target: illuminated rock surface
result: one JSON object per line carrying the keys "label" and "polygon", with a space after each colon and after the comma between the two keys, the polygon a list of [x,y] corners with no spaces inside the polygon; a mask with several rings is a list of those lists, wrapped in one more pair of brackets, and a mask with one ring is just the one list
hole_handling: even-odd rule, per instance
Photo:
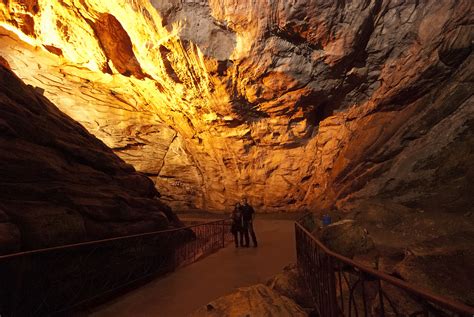
{"label": "illuminated rock surface", "polygon": [[291,300],[286,297],[281,295],[263,284],[242,288],[233,293],[215,300],[204,307],[189,315],[191,317],[216,317],[220,316],[225,317],[253,316],[272,317],[270,316],[287,317],[302,317],[307,316],[306,312]]}
{"label": "illuminated rock surface", "polygon": [[132,166],[125,163],[100,141],[90,134],[81,126],[63,113],[36,90],[23,84],[17,77],[4,67],[0,66],[0,166],[0,254],[14,251],[52,246],[168,228],[175,218],[168,206],[153,198],[158,195],[152,181],[144,175],[136,172]]}
{"label": "illuminated rock surface", "polygon": [[20,35],[20,39],[10,32],[2,31],[0,53],[23,80],[45,90],[45,95],[109,146],[122,158],[153,178],[164,198],[177,209],[225,210],[242,195],[247,195],[259,211],[286,211],[337,206],[343,208],[347,201],[377,197],[388,198],[407,205],[434,209],[461,210],[472,208],[472,132],[473,113],[472,86],[472,0],[414,1],[354,1],[347,3],[310,0],[292,1],[254,1],[220,0],[196,1],[97,1],[47,0],[25,1],[12,0],[0,4],[0,24]]}
{"label": "illuminated rock surface", "polygon": [[[223,212],[244,194],[259,212],[337,209],[355,220],[374,240],[379,268],[439,294],[452,296],[473,305],[472,280],[474,214],[474,113],[473,0],[343,1],[309,0],[108,0],[4,0],[0,2],[0,63],[12,69],[24,82],[38,88],[35,92],[18,83],[2,68],[1,101],[26,115],[14,118],[2,103],[0,124],[1,156],[0,203],[0,252],[151,230],[166,227],[165,207],[149,199],[156,193],[151,182],[115,157],[109,149],[152,179],[164,200],[176,210],[197,209]],[[42,97],[41,93],[75,121],[69,120]],[[351,254],[355,259],[372,261],[369,255]],[[46,109],[40,119],[34,109]],[[74,121],[106,144],[98,142]]]}

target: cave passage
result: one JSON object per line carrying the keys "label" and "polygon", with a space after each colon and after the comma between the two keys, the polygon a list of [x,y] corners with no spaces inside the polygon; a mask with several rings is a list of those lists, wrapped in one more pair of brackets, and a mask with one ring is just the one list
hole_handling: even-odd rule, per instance
{"label": "cave passage", "polygon": [[[375,315],[384,310],[384,298],[390,298],[397,315],[436,315],[439,307],[461,315],[471,311],[474,304],[474,93],[473,89],[474,65],[474,0],[353,0],[349,1],[283,0],[4,0],[0,2],[0,314],[34,307],[60,314],[61,308],[47,305],[49,297],[72,307],[81,296],[119,288],[120,281],[132,284],[155,273],[162,277],[89,313],[99,316],[136,315],[135,310],[154,316],[160,308],[172,317],[194,312],[209,317],[233,310],[232,301],[251,303],[244,314],[271,315],[276,308],[284,316],[307,316],[318,310],[321,317],[339,316],[352,293],[365,295],[364,304]],[[229,234],[226,221],[185,227],[186,215],[224,219],[244,197],[257,211],[256,232],[262,241],[257,249],[237,249],[224,245]],[[299,257],[297,267],[289,266],[268,285],[264,280],[295,260],[295,235]],[[314,215],[303,224],[284,221],[302,214]],[[428,292],[414,297],[409,288]],[[192,262],[223,248],[197,264]],[[335,290],[334,281],[347,283]],[[306,288],[296,286],[303,278]],[[246,299],[258,297],[258,304]]]}
{"label": "cave passage", "polygon": [[264,284],[272,277],[278,273],[289,263],[295,263],[295,255],[294,222],[290,220],[282,220],[260,219],[255,222],[255,227],[260,239],[258,248],[235,248],[232,242],[227,247],[195,263],[181,269],[167,276],[158,279],[140,288],[92,310],[90,316],[139,316],[161,316],[174,317],[187,316],[200,307],[206,305],[214,299],[235,291],[239,287],[262,283]]}

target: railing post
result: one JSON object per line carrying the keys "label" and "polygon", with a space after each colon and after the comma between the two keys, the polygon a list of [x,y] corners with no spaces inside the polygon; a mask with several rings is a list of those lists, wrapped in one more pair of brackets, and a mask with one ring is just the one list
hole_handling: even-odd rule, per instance
{"label": "railing post", "polygon": [[225,222],[226,221],[222,220],[222,248],[225,248]]}
{"label": "railing post", "polygon": [[329,255],[327,259],[328,267],[328,294],[330,303],[331,311],[331,316],[337,317],[338,315],[338,307],[336,293],[335,271],[334,268],[334,258],[330,256]]}

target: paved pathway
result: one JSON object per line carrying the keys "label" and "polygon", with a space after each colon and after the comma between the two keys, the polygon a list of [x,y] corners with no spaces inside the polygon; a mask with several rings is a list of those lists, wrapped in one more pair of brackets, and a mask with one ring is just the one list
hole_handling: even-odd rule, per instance
{"label": "paved pathway", "polygon": [[212,300],[229,293],[239,287],[260,283],[264,283],[271,277],[282,270],[284,266],[295,262],[294,222],[286,220],[261,220],[257,219],[254,224],[259,244],[259,248],[234,248],[233,244],[193,264],[151,282],[138,289],[131,292],[95,309],[91,315],[99,317],[141,316],[166,317],[183,317]]}

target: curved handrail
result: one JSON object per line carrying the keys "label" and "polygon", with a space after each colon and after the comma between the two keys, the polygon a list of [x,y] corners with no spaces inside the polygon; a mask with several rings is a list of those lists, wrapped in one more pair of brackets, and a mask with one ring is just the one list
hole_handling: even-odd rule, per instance
{"label": "curved handrail", "polygon": [[9,259],[15,257],[26,256],[36,254],[68,249],[71,249],[84,246],[90,246],[115,241],[126,240],[126,239],[150,236],[158,234],[163,234],[175,232],[180,232],[186,230],[191,229],[195,227],[204,225],[223,224],[226,222],[226,219],[212,221],[196,224],[188,226],[170,229],[149,232],[138,234],[129,235],[89,241],[46,248],[37,249],[33,250],[25,251],[3,255],[0,255],[0,261],[2,260]]}
{"label": "curved handrail", "polygon": [[301,219],[307,216],[307,214],[295,222],[296,224],[313,242],[317,244],[319,248],[327,254],[337,259],[342,262],[370,275],[374,276],[381,280],[396,286],[410,293],[415,294],[445,308],[457,313],[474,315],[474,307],[469,306],[460,302],[437,295],[433,294],[428,291],[418,288],[404,281],[372,268],[330,250],[311,233],[300,223]]}
{"label": "curved handrail", "polygon": [[[185,265],[193,263],[225,246],[231,237],[228,220],[223,219],[190,225],[183,227],[123,236],[21,252],[0,256],[0,315],[13,316],[64,314],[81,306],[100,303],[113,295],[137,286],[151,278],[169,273]],[[51,274],[44,274],[44,272],[54,272]]]}

